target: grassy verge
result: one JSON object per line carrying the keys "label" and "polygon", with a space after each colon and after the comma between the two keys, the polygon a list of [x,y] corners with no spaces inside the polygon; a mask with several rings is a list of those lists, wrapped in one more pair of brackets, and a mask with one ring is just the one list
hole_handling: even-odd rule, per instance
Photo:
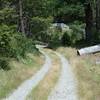
{"label": "grassy verge", "polygon": [[52,59],[52,61],[53,65],[52,65],[50,70],[44,79],[40,82],[38,86],[34,89],[33,90],[29,96],[28,96],[26,100],[47,100],[48,96],[51,92],[55,85],[58,79],[60,72],[60,63],[58,62],[60,62],[58,58],[55,54],[50,51],[52,50],[46,50],[47,53],[48,51],[48,53]]}
{"label": "grassy verge", "polygon": [[38,71],[36,70],[39,70],[41,65],[43,65],[44,61],[43,56],[39,55],[27,54],[27,58],[25,59],[21,59],[21,61],[19,62],[14,59],[11,59],[9,63],[11,67],[11,70],[8,71],[0,70],[0,99],[1,100],[1,98],[6,98],[4,97],[10,94],[8,93],[10,93],[19,86],[22,82],[30,77]]}
{"label": "grassy verge", "polygon": [[60,52],[67,57],[68,60],[69,58],[70,64],[71,64],[78,80],[78,86],[79,100],[100,100],[100,64],[98,65],[96,65],[96,59],[100,59],[100,53],[92,54],[84,56],[77,56],[77,52],[75,48],[71,48],[65,47],[67,48],[61,47],[56,50]]}

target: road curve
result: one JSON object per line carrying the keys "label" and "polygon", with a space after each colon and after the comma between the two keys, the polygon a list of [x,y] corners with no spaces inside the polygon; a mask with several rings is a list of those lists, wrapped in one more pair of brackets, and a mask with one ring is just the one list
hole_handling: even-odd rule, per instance
{"label": "road curve", "polygon": [[39,49],[41,53],[45,56],[45,63],[41,69],[42,70],[40,70],[33,76],[29,79],[27,80],[18,87],[17,90],[14,91],[11,95],[4,99],[2,100],[26,100],[24,99],[28,96],[27,95],[31,93],[32,89],[38,85],[38,84],[44,77],[48,72],[50,68],[52,63],[51,64],[51,60],[46,53]]}
{"label": "road curve", "polygon": [[58,53],[55,54],[58,55],[58,56],[61,60],[62,65],[62,69],[61,72],[60,77],[57,84],[56,85],[54,89],[51,93],[48,98],[48,100],[78,100],[77,91],[77,84],[72,71],[70,65],[69,65],[67,60],[62,55]]}

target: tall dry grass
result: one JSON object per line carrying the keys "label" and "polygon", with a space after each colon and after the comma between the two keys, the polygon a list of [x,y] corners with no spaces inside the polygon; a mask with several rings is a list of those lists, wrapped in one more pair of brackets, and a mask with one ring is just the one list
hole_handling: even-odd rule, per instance
{"label": "tall dry grass", "polygon": [[5,96],[7,96],[15,89],[25,80],[32,76],[33,75],[38,71],[36,70],[39,70],[41,65],[43,65],[44,61],[44,60],[43,56],[34,55],[32,54],[28,54],[28,55],[27,59],[21,59],[21,61],[19,61],[19,62],[14,59],[11,59],[9,63],[10,63],[11,68],[12,69],[8,71],[0,70],[0,99],[1,100],[1,98],[5,98]]}
{"label": "tall dry grass", "polygon": [[69,47],[68,49],[68,47],[64,48],[65,47],[61,47],[56,50],[62,53],[62,54],[66,56],[66,57],[69,61],[73,69],[73,71],[75,74],[78,81],[78,88],[79,100],[100,100],[100,64],[96,65],[96,60],[99,59],[100,59],[100,53],[86,55],[84,56],[77,56],[77,50],[74,48]]}

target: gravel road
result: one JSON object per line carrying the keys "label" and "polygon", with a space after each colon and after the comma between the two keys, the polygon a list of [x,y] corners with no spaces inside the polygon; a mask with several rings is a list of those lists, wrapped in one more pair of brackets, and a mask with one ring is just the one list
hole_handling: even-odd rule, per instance
{"label": "gravel road", "polygon": [[48,100],[78,100],[77,91],[77,83],[74,76],[70,66],[68,62],[65,58],[65,56],[64,58],[61,54],[57,53],[55,54],[59,56],[58,57],[61,59],[62,67],[61,73],[59,79],[59,80],[54,89],[51,93],[48,98]]}

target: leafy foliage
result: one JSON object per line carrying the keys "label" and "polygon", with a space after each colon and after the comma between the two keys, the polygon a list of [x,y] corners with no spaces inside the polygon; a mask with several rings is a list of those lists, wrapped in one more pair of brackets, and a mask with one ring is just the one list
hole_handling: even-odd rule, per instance
{"label": "leafy foliage", "polygon": [[0,9],[0,23],[11,24],[11,23],[15,23],[15,21],[16,23],[15,18],[17,18],[17,16],[15,16],[15,12],[13,8],[7,7],[5,9],[4,7],[1,11]]}
{"label": "leafy foliage", "polygon": [[49,36],[47,31],[51,24],[52,20],[52,18],[51,17],[44,19],[46,18],[38,17],[33,17],[31,21],[31,25],[32,31],[33,35],[32,33],[33,38],[38,39],[36,40],[44,41],[48,40]]}
{"label": "leafy foliage", "polygon": [[71,5],[66,4],[59,9],[58,13],[61,14],[71,16],[73,16],[73,18],[79,18],[84,17],[84,8],[82,4],[78,3],[79,4],[74,5],[76,4],[69,4]]}
{"label": "leafy foliage", "polygon": [[[26,52],[28,52],[37,51],[33,42],[31,39],[27,39],[25,35],[21,33],[19,33],[14,30],[15,29],[14,27],[16,26],[10,26],[10,27],[6,25],[1,25],[0,28],[1,26],[0,31],[0,57],[3,58],[11,58],[13,57],[18,59],[18,61],[20,57],[25,57]],[[1,68],[6,68],[6,67],[8,64],[6,60],[7,59],[0,59],[0,64]]]}
{"label": "leafy foliage", "polygon": [[7,60],[3,58],[1,59],[0,57],[0,69],[6,70],[10,70],[10,68]]}
{"label": "leafy foliage", "polygon": [[64,33],[63,37],[62,38],[62,43],[65,45],[71,45],[75,44],[79,41],[85,39],[85,34],[83,28],[84,30],[85,25],[83,24],[79,24],[79,22],[75,22],[71,24],[70,27],[71,30]]}

